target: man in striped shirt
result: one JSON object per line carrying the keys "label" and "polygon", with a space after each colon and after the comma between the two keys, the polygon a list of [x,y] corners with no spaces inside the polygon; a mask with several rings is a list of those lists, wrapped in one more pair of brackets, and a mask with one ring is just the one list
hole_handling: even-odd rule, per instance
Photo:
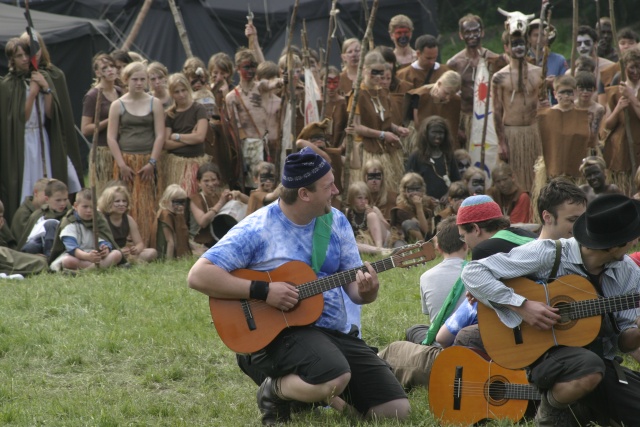
{"label": "man in striped shirt", "polygon": [[[543,391],[543,398],[536,417],[536,426],[571,425],[574,419],[568,409],[574,410],[586,422],[593,421],[607,426],[612,421],[626,425],[638,425],[637,404],[640,399],[640,374],[620,366],[615,359],[618,352],[630,352],[640,347],[640,332],[637,326],[638,312],[634,309],[616,312],[604,317],[598,338],[586,348],[554,346],[529,367],[531,381]],[[619,194],[602,195],[588,205],[586,212],[577,219],[573,227],[573,239],[561,239],[561,255],[557,276],[576,274],[586,278],[593,284],[598,296],[610,297],[637,292],[640,281],[640,271],[625,254],[637,243],[640,236],[640,202]],[[527,276],[546,282],[552,270],[556,256],[556,246],[553,240],[539,240],[514,249],[508,254],[498,254],[469,263],[463,271],[462,277],[468,291],[482,303],[494,309],[503,323],[509,327],[516,327],[523,321],[539,330],[550,330],[560,321],[559,310],[541,301],[528,300],[500,281],[504,279]]]}

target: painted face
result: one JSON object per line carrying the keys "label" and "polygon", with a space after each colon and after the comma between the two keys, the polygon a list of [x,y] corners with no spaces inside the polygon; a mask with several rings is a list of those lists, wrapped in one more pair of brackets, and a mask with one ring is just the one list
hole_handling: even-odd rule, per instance
{"label": "painted face", "polygon": [[150,87],[152,90],[156,90],[160,89],[165,86],[166,86],[166,79],[163,75],[154,73],[150,73],[149,76],[149,83]]}
{"label": "painted face", "polygon": [[47,203],[51,209],[57,212],[63,212],[67,209],[68,201],[68,193],[65,191],[55,191],[51,196],[46,198],[47,199]]}
{"label": "painted face", "polygon": [[408,46],[411,39],[412,33],[410,29],[406,27],[396,27],[392,34],[392,40],[400,47],[404,47]]}
{"label": "painted face", "polygon": [[485,188],[486,184],[484,175],[480,173],[474,173],[470,178],[468,182],[468,186],[469,194],[474,195],[480,195],[485,194]]}
{"label": "painted face", "polygon": [[572,231],[573,225],[579,216],[585,212],[586,208],[586,204],[580,204],[565,202],[557,207],[557,216],[554,218],[549,212],[549,217],[547,220],[545,212],[543,212],[545,227],[548,228],[549,234],[551,239],[568,238],[573,237]]}
{"label": "painted face", "polygon": [[437,47],[430,48],[426,46],[418,55],[418,63],[421,68],[425,70],[431,69],[435,64],[437,60],[438,54],[439,51]]}
{"label": "painted face", "polygon": [[220,185],[220,180],[218,176],[214,172],[208,171],[203,174],[201,179],[199,183],[200,190],[207,195],[214,195],[218,189]]}
{"label": "painted face", "polygon": [[621,52],[624,52],[637,45],[637,43],[635,39],[627,39],[623,38],[618,40],[618,45]]}
{"label": "painted face", "polygon": [[587,35],[578,35],[576,41],[577,46],[577,50],[580,55],[586,56],[590,56],[592,53],[594,45],[593,39]]}
{"label": "painted face", "polygon": [[176,197],[170,201],[170,210],[175,213],[178,214],[183,214],[185,210],[186,202],[187,204],[187,199],[183,197]]}
{"label": "painted face", "polygon": [[381,187],[383,176],[382,171],[375,169],[371,169],[367,171],[366,178],[366,183],[370,190],[374,194],[379,192]]}
{"label": "painted face", "polygon": [[348,65],[354,67],[358,65],[360,57],[361,48],[360,43],[352,43],[342,55],[342,60]]}
{"label": "painted face", "polygon": [[20,73],[25,73],[29,71],[29,67],[30,59],[26,52],[24,51],[22,47],[17,47],[16,51],[12,59],[15,69]]}
{"label": "painted face", "polygon": [[256,73],[257,65],[254,61],[246,60],[241,62],[238,68],[238,71],[243,81],[252,81],[254,78]]}
{"label": "painted face", "polygon": [[126,213],[128,209],[128,203],[127,199],[124,195],[120,193],[116,193],[115,197],[113,201],[111,211],[118,214],[122,215]]}
{"label": "painted face", "polygon": [[74,209],[75,209],[79,217],[84,220],[91,220],[93,217],[93,210],[91,201],[83,200],[85,199],[81,199],[76,201],[74,205]]}
{"label": "painted face", "polygon": [[424,194],[424,190],[422,186],[420,184],[416,183],[409,183],[406,188],[405,190],[406,194],[410,197],[414,195],[422,195]]}
{"label": "painted face", "polygon": [[574,105],[575,99],[575,91],[572,87],[568,86],[560,86],[556,92],[555,90],[555,95],[561,108],[565,108],[565,109],[570,107]]}
{"label": "painted face", "polygon": [[259,184],[260,190],[267,192],[271,192],[273,190],[275,183],[275,175],[268,171],[263,170],[259,175],[258,180],[259,178]]}
{"label": "painted face", "polygon": [[612,29],[610,24],[608,23],[603,23],[601,26],[600,33],[600,37],[598,43],[599,47],[600,45],[609,47],[612,45],[613,37]]}
{"label": "painted face", "polygon": [[136,92],[140,93],[145,91],[147,87],[147,75],[146,71],[139,71],[132,74],[129,78],[128,83],[127,81],[129,92],[133,93]]}
{"label": "painted face", "polygon": [[365,75],[365,83],[370,86],[380,85],[382,79],[384,75],[385,70],[383,65],[373,65],[368,71]]}
{"label": "painted face", "polygon": [[427,130],[427,136],[429,144],[434,147],[440,147],[444,141],[446,136],[446,131],[445,127],[439,124],[434,124],[429,126]]}
{"label": "painted face", "polygon": [[470,167],[470,160],[465,158],[466,159],[457,160],[457,165],[460,176],[462,176],[466,170]]}
{"label": "painted face", "polygon": [[512,38],[510,48],[512,57],[517,59],[521,59],[525,57],[526,53],[526,43],[524,38],[519,37],[515,38]]}
{"label": "painted face", "polygon": [[337,91],[339,87],[340,81],[340,77],[332,74],[331,74],[327,76],[327,90],[329,94],[330,95],[334,95]]}
{"label": "painted face", "polygon": [[190,81],[190,85],[192,89],[192,91],[196,92],[203,88],[205,84],[204,78],[199,76],[196,77]]}
{"label": "painted face", "polygon": [[590,101],[595,90],[595,86],[579,86],[581,85],[577,86],[578,98],[581,101],[586,102]]}
{"label": "painted face", "polygon": [[480,43],[483,36],[483,32],[480,23],[472,20],[471,21],[467,21],[462,24],[462,32],[460,36],[464,41],[467,47],[472,48],[478,47]]}
{"label": "painted face", "polygon": [[640,63],[636,62],[629,62],[625,64],[625,68],[628,80],[629,80],[635,84],[639,81],[640,81]]}
{"label": "painted face", "polygon": [[499,174],[494,174],[493,178],[493,182],[496,187],[501,194],[508,195],[513,194],[517,189],[516,184],[512,176],[502,173],[497,173]]}
{"label": "painted face", "polygon": [[381,79],[380,80],[380,84],[382,88],[389,89],[390,87],[392,78],[391,74],[391,70],[387,69],[386,69]]}
{"label": "painted face", "polygon": [[96,71],[96,76],[107,81],[113,82],[117,78],[118,74],[117,70],[114,64],[110,62],[106,61],[101,61],[99,67]]}
{"label": "painted face", "polygon": [[600,190],[604,189],[605,183],[605,178],[604,171],[597,165],[590,165],[583,169],[583,175],[591,188],[596,192]]}

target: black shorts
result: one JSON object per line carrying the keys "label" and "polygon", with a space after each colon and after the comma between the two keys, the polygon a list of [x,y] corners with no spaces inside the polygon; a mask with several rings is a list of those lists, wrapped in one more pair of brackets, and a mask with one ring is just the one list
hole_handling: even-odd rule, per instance
{"label": "black shorts", "polygon": [[310,384],[321,384],[334,379],[347,372],[351,372],[351,380],[341,397],[357,409],[361,413],[365,415],[370,408],[390,401],[407,397],[387,363],[383,360],[362,339],[336,331],[313,327],[296,327],[284,331],[265,349],[250,356],[251,367],[267,376],[276,378],[295,373],[304,381]]}
{"label": "black shorts", "polygon": [[604,375],[605,369],[604,361],[597,355],[591,351],[580,347],[569,347],[559,346],[551,349],[532,366],[530,373],[530,380],[539,388],[543,390],[550,389],[556,382],[565,382],[577,379],[593,373],[599,373]]}

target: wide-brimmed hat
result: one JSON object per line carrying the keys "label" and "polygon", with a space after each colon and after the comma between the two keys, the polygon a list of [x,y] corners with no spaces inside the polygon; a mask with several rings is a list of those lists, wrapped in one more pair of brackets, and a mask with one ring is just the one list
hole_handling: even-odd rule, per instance
{"label": "wide-brimmed hat", "polygon": [[575,222],[573,228],[573,235],[580,244],[590,249],[606,249],[626,244],[640,236],[640,202],[620,194],[605,194],[598,197],[588,204],[585,212]]}

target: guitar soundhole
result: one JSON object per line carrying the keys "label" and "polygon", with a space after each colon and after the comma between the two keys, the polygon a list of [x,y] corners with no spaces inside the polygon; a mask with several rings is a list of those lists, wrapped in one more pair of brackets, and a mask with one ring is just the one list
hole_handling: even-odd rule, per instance
{"label": "guitar soundhole", "polygon": [[506,397],[506,391],[508,382],[506,378],[501,376],[490,378],[489,382],[485,384],[485,397],[491,404],[495,406],[499,406],[504,404],[509,400]]}
{"label": "guitar soundhole", "polygon": [[551,306],[559,309],[560,311],[561,320],[554,327],[559,330],[567,330],[572,328],[576,324],[577,320],[573,319],[574,320],[570,319],[570,303],[574,303],[574,300],[566,296],[559,296],[551,299]]}

